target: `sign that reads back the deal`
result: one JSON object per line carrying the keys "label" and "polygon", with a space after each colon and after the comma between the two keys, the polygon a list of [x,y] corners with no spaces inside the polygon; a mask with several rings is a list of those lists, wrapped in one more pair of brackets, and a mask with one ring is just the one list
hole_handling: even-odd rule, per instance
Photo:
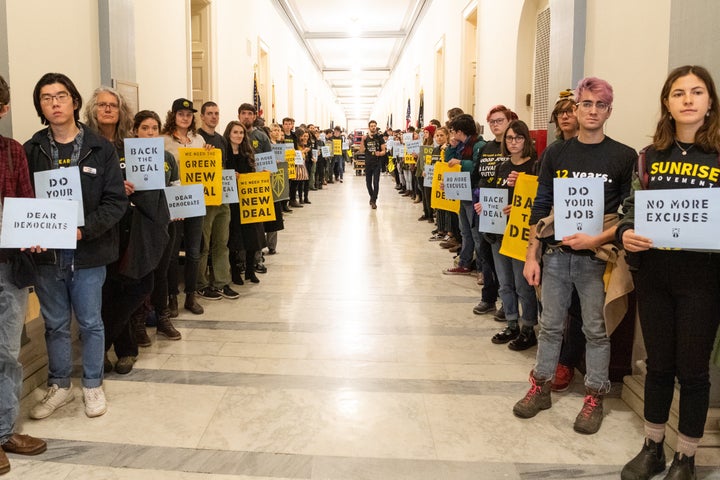
{"label": "sign that reads back the deal", "polygon": [[34,198],[18,198],[6,197],[3,205],[2,224],[2,230],[0,234],[0,248],[26,248],[38,245],[45,248],[75,249],[77,241],[77,213],[79,201],[53,200]]}
{"label": "sign that reads back the deal", "polygon": [[445,197],[449,199],[472,201],[472,191],[470,183],[470,172],[446,172],[443,179],[445,193]]}
{"label": "sign that reads back the deal", "polygon": [[479,217],[479,231],[484,233],[503,234],[507,224],[507,215],[502,211],[508,204],[508,190],[500,188],[479,188],[479,201],[482,207]]}
{"label": "sign that reads back the deal", "polygon": [[239,202],[237,188],[236,173],[234,169],[223,169],[222,172],[223,200],[223,204],[231,204]]}
{"label": "sign that reads back the deal", "polygon": [[240,211],[241,223],[245,224],[272,221],[276,220],[274,206],[270,172],[258,172],[254,173],[242,174],[238,176],[238,188],[240,204]]}
{"label": "sign that reads back the deal", "polygon": [[163,139],[159,137],[153,138],[128,138],[124,140],[126,169],[125,170],[127,181],[133,183],[135,191],[154,190],[164,189],[165,185],[164,152],[164,143]]}
{"label": "sign that reads back the deal", "polygon": [[554,224],[555,238],[559,240],[564,237],[578,233],[582,233],[593,236],[599,235],[603,230],[604,202],[604,179],[597,177],[587,178],[554,178]]}
{"label": "sign that reads back the deal", "polygon": [[204,189],[202,184],[190,184],[192,185],[170,186],[165,188],[165,194],[170,214],[170,219],[179,219],[204,216],[206,213]]}
{"label": "sign that reads back the deal", "polygon": [[720,189],[698,188],[696,189],[666,189],[657,191],[641,190],[635,191],[635,232],[639,235],[650,238],[655,248],[676,248],[714,250],[720,250],[720,240],[718,233],[720,226]]}
{"label": "sign that reads back the deal", "polygon": [[531,211],[537,191],[538,185],[538,178],[537,176],[520,173],[516,181],[511,205],[512,207],[500,250],[500,254],[525,262],[530,233],[529,223]]}
{"label": "sign that reads back the deal", "polygon": [[[77,226],[84,226],[84,213],[82,193],[79,166],[34,172],[36,198],[54,199],[63,200],[70,200],[78,202],[77,215]],[[83,167],[88,175],[94,175],[94,168],[87,166]]]}
{"label": "sign that reads back the deal", "polygon": [[205,196],[205,205],[216,206],[222,204],[222,157],[221,150],[216,148],[209,150],[202,148],[179,148],[179,159],[178,159],[181,185],[202,184]]}

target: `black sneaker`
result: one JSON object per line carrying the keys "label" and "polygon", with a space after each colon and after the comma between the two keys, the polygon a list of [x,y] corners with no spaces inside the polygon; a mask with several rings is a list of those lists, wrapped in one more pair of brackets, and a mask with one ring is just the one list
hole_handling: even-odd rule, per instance
{"label": "black sneaker", "polygon": [[264,274],[267,273],[267,267],[263,264],[265,263],[258,263],[260,264],[256,264],[254,269],[256,273]]}
{"label": "black sneaker", "polygon": [[229,299],[236,299],[240,297],[239,293],[233,290],[229,285],[225,285],[222,289],[217,291],[222,297]]}
{"label": "black sneaker", "polygon": [[526,350],[536,345],[537,345],[537,339],[533,327],[523,327],[520,332],[520,333],[516,338],[509,342],[508,348],[515,351],[521,351]]}
{"label": "black sneaker", "polygon": [[479,315],[490,313],[495,311],[496,309],[495,303],[482,301],[473,308],[473,313]]}
{"label": "black sneaker", "polygon": [[223,297],[218,291],[212,287],[207,287],[203,288],[196,291],[196,294],[205,299],[210,300],[219,300]]}

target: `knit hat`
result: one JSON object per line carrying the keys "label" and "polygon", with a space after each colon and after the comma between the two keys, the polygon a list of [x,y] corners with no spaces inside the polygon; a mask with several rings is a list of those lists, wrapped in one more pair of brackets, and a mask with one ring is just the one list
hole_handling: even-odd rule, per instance
{"label": "knit hat", "polygon": [[434,125],[428,125],[422,128],[427,131],[430,135],[432,137],[434,137],[434,134],[436,130],[436,126]]}

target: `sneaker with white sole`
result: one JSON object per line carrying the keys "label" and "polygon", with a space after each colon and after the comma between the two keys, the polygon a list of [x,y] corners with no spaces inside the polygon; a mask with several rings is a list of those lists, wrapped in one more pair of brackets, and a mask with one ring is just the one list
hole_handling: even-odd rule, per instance
{"label": "sneaker with white sole", "polygon": [[107,407],[105,395],[102,386],[91,388],[83,387],[83,398],[85,405],[85,414],[91,418],[101,416],[107,412]]}
{"label": "sneaker with white sole", "polygon": [[43,419],[49,416],[59,408],[71,402],[74,398],[73,388],[72,384],[67,388],[60,388],[57,384],[52,384],[48,389],[43,399],[31,409],[29,416],[33,419]]}

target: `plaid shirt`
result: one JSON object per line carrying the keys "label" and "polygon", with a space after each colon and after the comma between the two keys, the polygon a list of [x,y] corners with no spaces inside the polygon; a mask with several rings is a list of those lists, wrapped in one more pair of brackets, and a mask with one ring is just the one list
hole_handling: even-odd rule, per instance
{"label": "plaid shirt", "polygon": [[29,175],[28,165],[26,155],[22,146],[14,140],[0,136],[0,200],[6,197],[35,198]]}

